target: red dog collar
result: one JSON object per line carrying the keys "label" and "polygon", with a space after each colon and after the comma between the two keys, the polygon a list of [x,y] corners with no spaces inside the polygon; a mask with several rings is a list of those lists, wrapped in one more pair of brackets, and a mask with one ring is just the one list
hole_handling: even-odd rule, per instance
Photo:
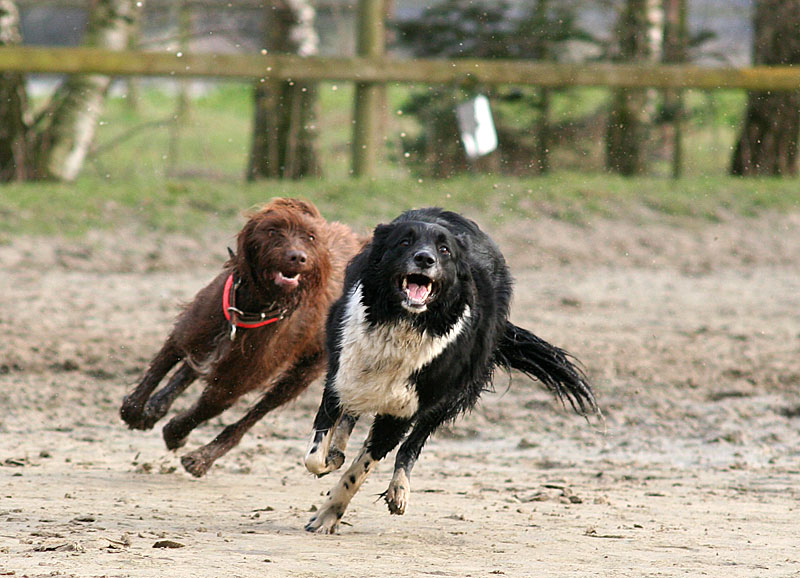
{"label": "red dog collar", "polygon": [[[231,325],[231,341],[235,338],[237,328],[249,329],[261,327],[283,319],[285,312],[279,309],[273,309],[257,313],[250,313],[244,312],[235,307],[235,291],[239,284],[234,278],[234,274],[230,274],[225,283],[222,296],[222,306],[225,317]],[[270,315],[276,315],[271,318]]]}

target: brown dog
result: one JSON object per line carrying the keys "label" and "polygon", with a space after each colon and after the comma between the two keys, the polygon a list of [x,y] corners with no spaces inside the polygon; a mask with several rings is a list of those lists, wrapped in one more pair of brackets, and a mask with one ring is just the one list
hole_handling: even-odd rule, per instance
{"label": "brown dog", "polygon": [[[203,476],[214,462],[238,443],[246,432],[269,411],[295,398],[322,372],[325,366],[324,325],[329,306],[341,293],[345,265],[365,244],[346,225],[326,222],[312,203],[294,199],[274,199],[251,217],[238,235],[237,250],[226,263],[220,275],[198,293],[177,319],[172,331],[136,389],[122,400],[121,416],[131,429],[150,429],[166,414],[174,400],[199,376],[207,383],[200,397],[191,407],[172,418],[162,430],[167,448],[174,450],[184,445],[190,432],[200,424],[220,414],[244,394],[259,388],[266,390],[260,400],[237,422],[227,427],[210,443],[183,456],[181,461],[187,471],[197,477]],[[177,363],[181,363],[164,388],[151,395],[163,378]]]}

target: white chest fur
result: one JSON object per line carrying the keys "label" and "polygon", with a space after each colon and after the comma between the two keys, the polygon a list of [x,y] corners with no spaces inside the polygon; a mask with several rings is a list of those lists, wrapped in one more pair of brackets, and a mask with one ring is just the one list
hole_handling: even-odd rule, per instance
{"label": "white chest fur", "polygon": [[362,301],[362,288],[359,283],[351,291],[348,297],[342,330],[341,352],[334,387],[345,410],[354,414],[372,413],[377,414],[387,414],[403,418],[411,418],[418,410],[418,398],[410,379],[413,373],[423,367],[443,352],[447,346],[454,342],[463,330],[470,317],[470,310],[467,306],[458,321],[445,335],[436,337],[413,328],[409,323],[402,321],[395,323],[370,327],[366,319],[366,309]]}

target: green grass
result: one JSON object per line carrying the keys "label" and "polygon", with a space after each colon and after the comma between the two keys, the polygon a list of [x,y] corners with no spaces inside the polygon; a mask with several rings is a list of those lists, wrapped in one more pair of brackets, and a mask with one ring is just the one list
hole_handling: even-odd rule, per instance
{"label": "green grass", "polygon": [[0,198],[0,232],[4,235],[31,234],[79,236],[91,229],[109,229],[128,224],[146,230],[191,233],[210,227],[237,228],[245,211],[275,196],[300,196],[314,201],[329,219],[338,219],[366,229],[412,206],[438,205],[461,211],[484,223],[547,217],[584,224],[596,217],[677,222],[686,220],[719,221],[734,215],[749,217],[769,212],[800,211],[800,189],[794,180],[776,179],[693,178],[677,181],[655,178],[626,179],[599,175],[560,173],[551,176],[527,179],[468,176],[445,180],[345,179],[249,183],[200,179],[151,181],[145,190],[134,181],[82,177],[76,185],[56,184],[7,185]]}
{"label": "green grass", "polygon": [[[470,175],[439,181],[416,178],[404,164],[400,143],[403,134],[418,130],[412,118],[401,114],[410,87],[392,87],[388,92],[387,150],[377,180],[348,178],[352,86],[328,83],[320,86],[320,148],[326,180],[244,183],[243,176],[249,148],[252,109],[249,86],[230,82],[193,99],[178,141],[177,158],[169,159],[175,96],[144,86],[136,109],[123,98],[111,98],[97,135],[97,154],[92,156],[75,184],[43,183],[3,185],[0,189],[0,239],[19,234],[80,236],[90,229],[110,229],[125,224],[149,230],[189,233],[209,227],[237,228],[244,211],[275,196],[301,196],[315,201],[327,216],[367,228],[412,206],[438,205],[463,211],[485,223],[546,216],[578,223],[590,222],[594,217],[673,220],[690,219],[713,221],[736,215],[747,217],[769,212],[800,211],[800,190],[795,179],[738,179],[725,176],[724,169],[744,103],[742,92],[689,93],[686,100],[691,116],[686,143],[687,177],[677,181],[661,177],[626,179],[605,175],[587,159],[577,170],[572,165],[556,166],[551,176],[522,178]],[[604,102],[603,91],[588,89],[564,93],[553,101],[558,118],[593,114]]]}

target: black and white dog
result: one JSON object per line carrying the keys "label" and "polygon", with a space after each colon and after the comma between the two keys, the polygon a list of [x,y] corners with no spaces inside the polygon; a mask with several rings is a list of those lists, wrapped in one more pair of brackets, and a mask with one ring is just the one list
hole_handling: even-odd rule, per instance
{"label": "black and white dog", "polygon": [[410,210],[387,225],[378,225],[370,244],[352,260],[347,269],[343,295],[331,308],[327,323],[328,371],[321,405],[315,419],[313,435],[304,461],[308,470],[320,477],[342,466],[346,444],[360,414],[376,415],[362,450],[306,527],[306,531],[334,534],[348,504],[375,465],[406,438],[397,454],[393,478],[383,496],[392,514],[403,514],[408,504],[411,470],[429,436],[444,423],[474,406],[490,381],[495,367],[515,368],[542,382],[581,414],[599,410],[583,372],[570,361],[567,353],[508,321],[513,282],[499,247],[473,222],[460,215],[437,208]]}

